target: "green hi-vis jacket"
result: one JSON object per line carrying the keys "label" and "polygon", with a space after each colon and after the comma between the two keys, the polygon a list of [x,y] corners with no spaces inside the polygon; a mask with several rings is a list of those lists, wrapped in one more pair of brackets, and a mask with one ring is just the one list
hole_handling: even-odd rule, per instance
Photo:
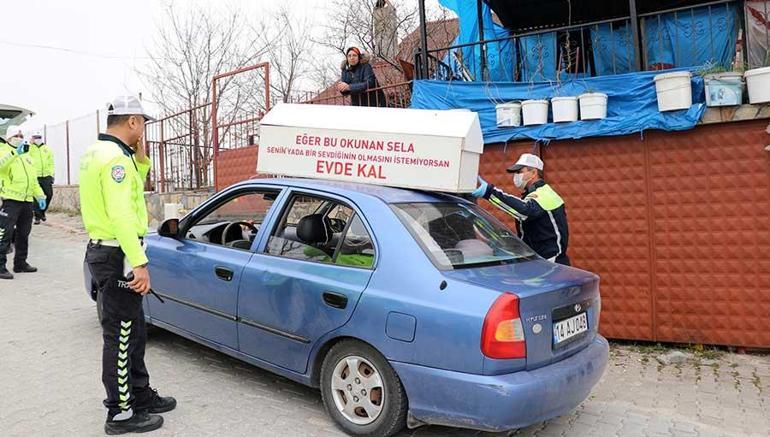
{"label": "green hi-vis jacket", "polygon": [[45,177],[54,176],[54,156],[52,150],[46,143],[38,145],[30,144],[30,148],[29,153],[32,158],[37,172],[37,177]]}
{"label": "green hi-vis jacket", "polygon": [[29,154],[27,153],[21,155],[17,154],[16,148],[8,143],[4,140],[0,138],[0,198],[10,200],[25,202],[31,202],[35,199],[44,199],[45,195],[38,183],[37,176],[33,161]]}
{"label": "green hi-vis jacket", "polygon": [[135,161],[134,151],[116,137],[100,133],[98,142],[89,147],[81,159],[79,183],[82,219],[89,236],[92,240],[116,240],[133,268],[147,263],[148,261],[139,239],[147,233],[148,219],[144,196],[144,183],[151,167],[151,160]]}

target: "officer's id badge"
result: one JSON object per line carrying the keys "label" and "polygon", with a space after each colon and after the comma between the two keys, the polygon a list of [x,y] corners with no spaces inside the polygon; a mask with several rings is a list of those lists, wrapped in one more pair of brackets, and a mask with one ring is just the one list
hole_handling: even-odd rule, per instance
{"label": "officer's id badge", "polygon": [[118,183],[121,183],[125,178],[126,174],[124,166],[120,165],[117,165],[112,167],[111,172],[111,176],[114,181]]}

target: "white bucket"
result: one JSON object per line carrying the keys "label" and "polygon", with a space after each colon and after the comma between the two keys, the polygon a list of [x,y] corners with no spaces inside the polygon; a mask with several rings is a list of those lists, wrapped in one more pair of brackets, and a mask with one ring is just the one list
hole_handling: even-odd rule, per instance
{"label": "white bucket", "polygon": [[580,108],[580,116],[581,120],[594,120],[607,118],[607,104],[608,96],[603,93],[586,93],[578,96]]}
{"label": "white bucket", "polygon": [[691,73],[687,71],[682,72],[675,72],[659,74],[654,77],[659,111],[661,112],[688,109],[692,106],[692,96]]}
{"label": "white bucket", "polygon": [[554,122],[573,122],[578,120],[578,101],[577,97],[553,97],[551,100],[553,119]]}
{"label": "white bucket", "polygon": [[497,127],[501,128],[506,127],[517,127],[521,125],[521,104],[517,102],[511,102],[509,103],[504,103],[496,105],[496,111]]}
{"label": "white bucket", "polygon": [[770,67],[765,67],[756,69],[749,70],[744,73],[747,85],[749,97],[749,102],[752,104],[770,102]]}
{"label": "white bucket", "polygon": [[548,100],[527,100],[521,103],[523,115],[523,123],[525,126],[545,124],[548,120]]}

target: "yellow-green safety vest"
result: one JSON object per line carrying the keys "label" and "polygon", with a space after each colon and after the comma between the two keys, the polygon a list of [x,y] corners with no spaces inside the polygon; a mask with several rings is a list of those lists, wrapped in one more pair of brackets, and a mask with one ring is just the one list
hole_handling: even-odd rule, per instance
{"label": "yellow-green safety vest", "polygon": [[81,205],[81,214],[87,233],[92,240],[116,240],[133,268],[148,263],[139,239],[147,233],[148,218],[144,196],[144,183],[151,167],[151,160],[136,161],[130,148],[117,138],[110,135],[100,134],[98,142],[89,147],[81,158],[80,165],[79,189]]}
{"label": "yellow-green safety vest", "polygon": [[35,199],[44,199],[46,196],[38,183],[37,176],[33,161],[28,153],[19,155],[15,147],[0,138],[0,198],[9,200],[13,200],[23,202],[31,202]]}
{"label": "yellow-green safety vest", "polygon": [[30,148],[29,153],[33,160],[37,173],[37,177],[45,177],[54,176],[54,157],[51,147],[44,143],[39,145],[30,144]]}

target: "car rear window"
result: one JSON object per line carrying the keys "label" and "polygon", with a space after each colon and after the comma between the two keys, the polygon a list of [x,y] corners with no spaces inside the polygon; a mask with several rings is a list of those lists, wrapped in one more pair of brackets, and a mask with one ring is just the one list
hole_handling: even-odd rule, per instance
{"label": "car rear window", "polygon": [[441,269],[476,267],[509,263],[533,258],[537,255],[506,226],[478,206],[472,204],[447,202],[435,203],[401,203],[392,205],[395,212],[435,265]]}

